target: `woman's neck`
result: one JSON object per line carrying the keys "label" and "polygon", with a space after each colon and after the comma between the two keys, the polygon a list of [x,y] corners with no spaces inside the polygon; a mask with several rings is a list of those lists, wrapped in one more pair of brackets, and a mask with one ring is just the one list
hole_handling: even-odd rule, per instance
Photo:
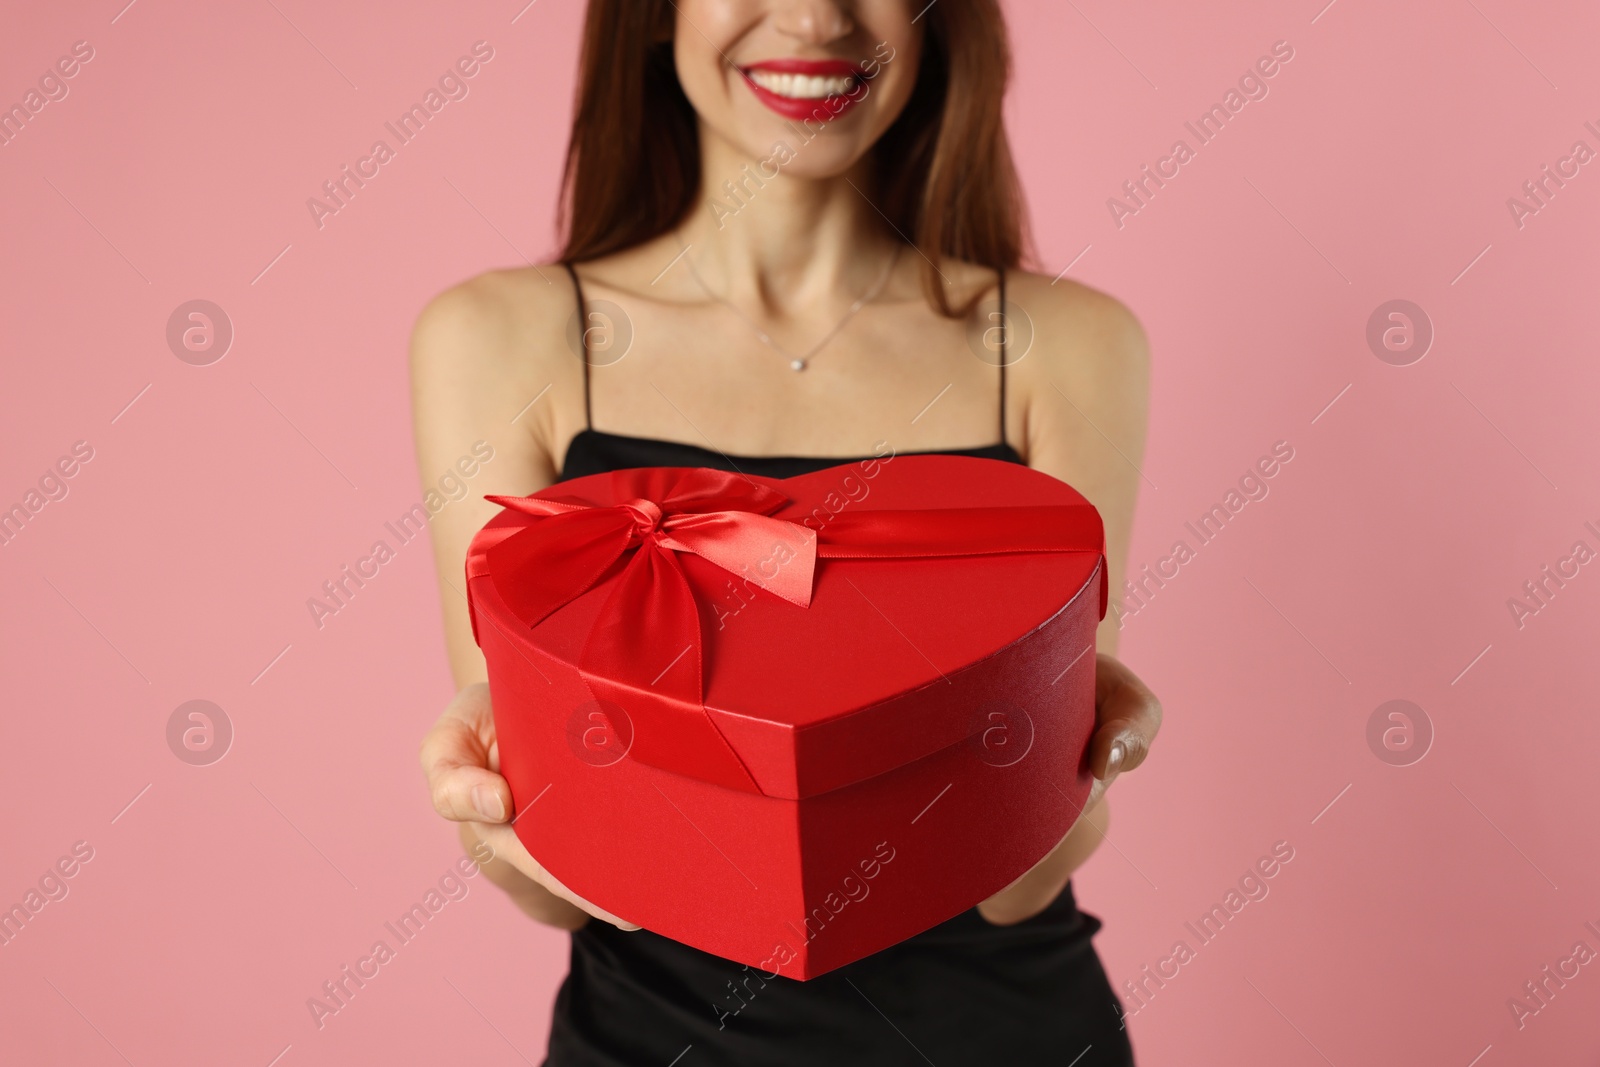
{"label": "woman's neck", "polygon": [[[776,314],[854,299],[880,276],[899,239],[868,198],[873,187],[870,157],[842,176],[824,179],[800,178],[784,172],[781,156],[755,161],[710,133],[702,137],[702,183],[695,207],[678,232],[701,277],[722,296],[747,306],[758,305]],[[802,145],[788,161],[795,162],[805,150]]]}

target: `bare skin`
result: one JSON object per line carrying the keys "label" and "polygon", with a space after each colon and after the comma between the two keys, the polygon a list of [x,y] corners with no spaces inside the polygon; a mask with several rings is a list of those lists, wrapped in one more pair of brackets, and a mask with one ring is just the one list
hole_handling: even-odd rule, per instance
{"label": "bare skin", "polygon": [[[981,446],[996,442],[998,375],[991,346],[969,342],[993,324],[996,276],[988,269],[948,260],[938,266],[954,302],[983,297],[969,320],[944,319],[929,307],[919,285],[920,254],[900,243],[862,191],[873,187],[867,150],[903,106],[920,41],[911,6],[896,0],[679,0],[676,47],[680,78],[702,121],[702,204],[673,233],[579,267],[592,310],[603,300],[620,309],[633,338],[619,358],[615,312],[590,321],[594,429],[688,443],[732,455],[866,456],[885,441],[898,453]],[[460,692],[424,740],[420,756],[438,812],[459,824],[464,847],[486,843],[496,854],[484,870],[533,919],[571,930],[594,918],[636,929],[569,892],[531,857],[510,828],[511,793],[499,771],[484,663],[471,635],[460,575],[470,537],[499,510],[483,494],[526,495],[555,482],[570,440],[584,427],[583,366],[565,340],[575,298],[562,268],[547,266],[490,271],[436,296],[417,321],[410,350],[419,474],[430,485],[478,440],[494,446],[494,457],[473,481],[471,496],[438,513],[432,525],[450,661]],[[1005,435],[1031,466],[1071,484],[1098,507],[1106,524],[1110,587],[1123,581],[1145,437],[1149,360],[1145,335],[1133,315],[1112,297],[1068,280],[1015,271],[1007,276],[1011,347]],[[858,58],[883,41],[897,50],[867,101],[809,145],[731,218],[707,206],[746,163],[769,156],[773,133],[726,62],[791,55]],[[1097,632],[1097,725],[1089,756],[1096,782],[1080,820],[1045,860],[978,908],[995,924],[1020,923],[1048,906],[1105,835],[1108,784],[1143,761],[1162,719],[1157,699],[1115,656],[1118,633],[1109,617]],[[809,350],[886,272],[889,281],[799,373],[756,330],[793,354]],[[709,298],[679,257],[684,245],[705,286],[739,310]]]}

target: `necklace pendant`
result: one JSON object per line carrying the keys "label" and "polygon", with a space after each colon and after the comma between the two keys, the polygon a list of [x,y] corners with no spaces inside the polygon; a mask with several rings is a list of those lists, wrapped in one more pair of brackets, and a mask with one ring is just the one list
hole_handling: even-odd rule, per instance
{"label": "necklace pendant", "polygon": [[805,370],[807,365],[805,361],[801,359],[794,359],[790,361],[790,366],[793,371],[799,372]]}

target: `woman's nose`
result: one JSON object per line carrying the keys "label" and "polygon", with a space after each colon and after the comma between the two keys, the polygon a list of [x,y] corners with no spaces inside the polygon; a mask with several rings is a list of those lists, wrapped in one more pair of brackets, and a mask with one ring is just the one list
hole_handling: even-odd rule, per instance
{"label": "woman's nose", "polygon": [[828,44],[847,36],[855,29],[855,23],[846,5],[832,0],[776,0],[775,26],[781,33],[808,44]]}

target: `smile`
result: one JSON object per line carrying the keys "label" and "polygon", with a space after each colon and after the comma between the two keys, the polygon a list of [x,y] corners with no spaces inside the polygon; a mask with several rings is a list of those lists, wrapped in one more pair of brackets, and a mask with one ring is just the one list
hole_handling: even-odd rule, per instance
{"label": "smile", "polygon": [[829,96],[844,95],[850,91],[856,83],[854,76],[838,76],[826,77],[785,74],[756,69],[749,72],[747,76],[757,85],[766,90],[786,98],[808,100],[824,99]]}
{"label": "smile", "polygon": [[764,61],[739,68],[752,92],[769,109],[791,120],[833,121],[843,116],[865,97],[866,71],[856,64],[840,60],[777,59]]}

